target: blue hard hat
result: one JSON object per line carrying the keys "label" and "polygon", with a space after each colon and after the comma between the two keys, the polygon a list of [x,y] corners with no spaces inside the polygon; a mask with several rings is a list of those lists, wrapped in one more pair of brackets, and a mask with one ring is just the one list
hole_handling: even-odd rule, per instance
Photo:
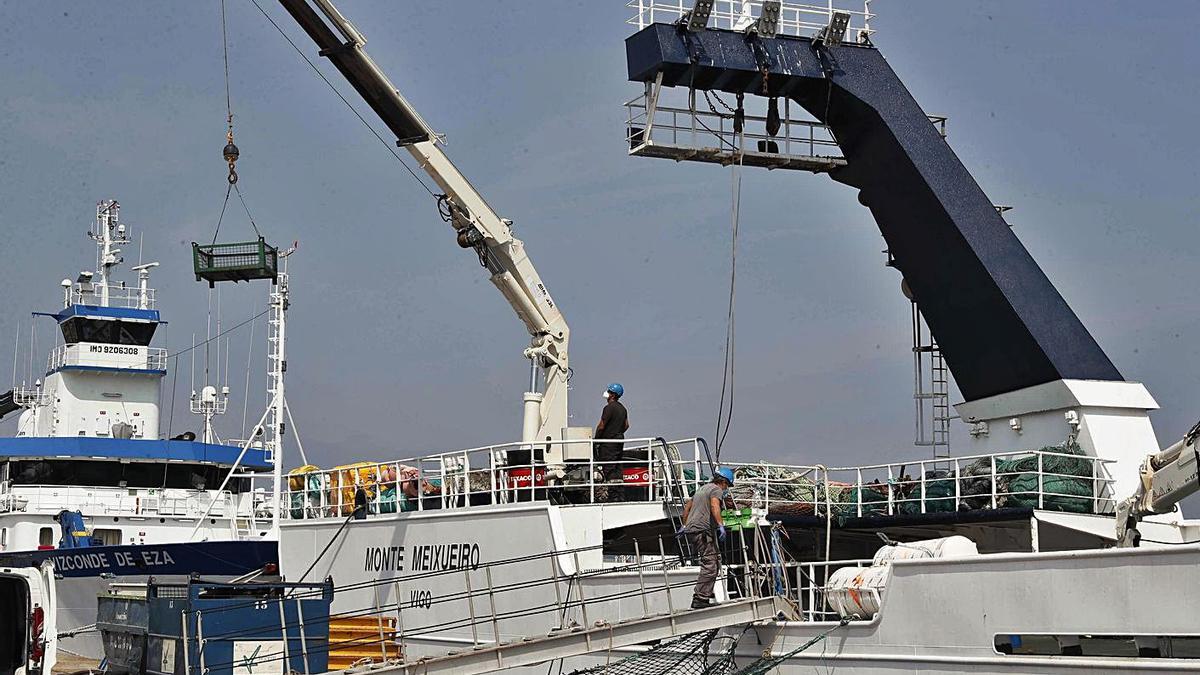
{"label": "blue hard hat", "polygon": [[624,389],[622,385],[618,383],[612,383],[607,386],[606,391],[620,397],[624,395]]}
{"label": "blue hard hat", "polygon": [[734,473],[732,469],[727,467],[723,467],[717,470],[717,476],[724,478],[731,487],[734,483]]}

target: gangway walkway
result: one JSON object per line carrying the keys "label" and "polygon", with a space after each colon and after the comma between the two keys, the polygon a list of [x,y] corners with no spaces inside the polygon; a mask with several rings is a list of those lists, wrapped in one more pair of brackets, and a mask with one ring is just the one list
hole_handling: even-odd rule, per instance
{"label": "gangway walkway", "polygon": [[776,597],[734,600],[705,609],[678,611],[657,616],[612,623],[598,621],[591,626],[553,632],[549,635],[493,644],[451,653],[444,656],[414,660],[410,662],[382,664],[376,667],[356,669],[356,672],[374,675],[473,675],[607,651],[703,631],[773,619],[781,613],[790,611],[786,602]]}
{"label": "gangway walkway", "polygon": [[[718,579],[718,604],[703,609],[677,611],[689,604],[699,568],[687,564],[661,537],[655,542],[632,540],[634,554],[606,556],[603,544],[547,551],[518,557],[435,570],[405,569],[405,573],[337,587],[328,615],[304,619],[302,602],[316,591],[256,597],[245,602],[208,609],[184,610],[185,675],[202,675],[237,665],[310,675],[349,665],[355,673],[390,675],[413,673],[451,673],[462,675],[495,671],[659,641],[699,632],[777,618],[799,619],[792,604],[769,583],[776,570],[771,563],[736,564],[729,560]],[[270,645],[251,657],[228,661],[227,643],[254,639]],[[740,552],[731,550],[722,555],[753,562],[743,539]],[[250,617],[238,619],[238,609]],[[368,628],[376,622],[377,635]]]}

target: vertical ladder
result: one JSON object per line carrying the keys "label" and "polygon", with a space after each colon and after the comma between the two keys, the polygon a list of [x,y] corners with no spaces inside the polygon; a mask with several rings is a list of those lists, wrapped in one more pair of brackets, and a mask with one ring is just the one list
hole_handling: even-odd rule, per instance
{"label": "vertical ladder", "polygon": [[923,447],[932,447],[935,459],[950,458],[950,422],[954,418],[949,401],[949,389],[950,373],[936,340],[924,320],[917,303],[912,301],[912,322],[914,377],[915,445]]}
{"label": "vertical ladder", "polygon": [[264,446],[265,461],[275,464],[279,442],[279,430],[283,420],[282,402],[279,395],[283,385],[283,378],[286,368],[284,324],[288,291],[288,280],[286,272],[279,272],[277,284],[272,289],[270,296],[270,311],[268,319],[268,382],[267,391],[269,404],[273,410],[268,417],[267,431]]}

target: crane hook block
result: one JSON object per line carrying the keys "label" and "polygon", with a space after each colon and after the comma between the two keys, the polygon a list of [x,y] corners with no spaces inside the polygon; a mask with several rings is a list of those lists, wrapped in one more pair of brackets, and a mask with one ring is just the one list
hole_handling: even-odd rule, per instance
{"label": "crane hook block", "polygon": [[229,140],[222,154],[229,164],[229,186],[238,183],[238,170],[235,166],[241,153],[233,142],[233,135],[229,135]]}

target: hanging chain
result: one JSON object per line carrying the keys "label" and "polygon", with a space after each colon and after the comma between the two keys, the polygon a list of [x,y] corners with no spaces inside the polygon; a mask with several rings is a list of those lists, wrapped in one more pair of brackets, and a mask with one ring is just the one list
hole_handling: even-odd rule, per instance
{"label": "hanging chain", "polygon": [[223,150],[223,156],[228,165],[229,171],[227,179],[230,185],[236,185],[238,178],[235,166],[241,152],[234,142],[233,125],[233,116],[231,103],[227,27],[225,0],[221,0],[220,4],[221,14],[222,40],[224,67],[224,77],[227,111],[227,127],[226,144]]}

